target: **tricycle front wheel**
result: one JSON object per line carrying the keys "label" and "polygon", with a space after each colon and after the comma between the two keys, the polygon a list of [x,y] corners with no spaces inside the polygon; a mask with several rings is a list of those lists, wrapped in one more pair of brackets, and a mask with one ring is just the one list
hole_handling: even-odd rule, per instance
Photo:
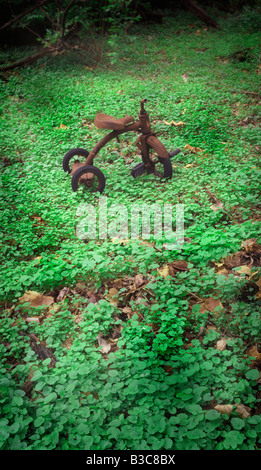
{"label": "tricycle front wheel", "polygon": [[[165,158],[161,157],[158,155],[153,155],[152,153],[152,149],[153,148],[149,147],[149,154],[151,169],[150,167],[146,168],[149,173],[153,173],[160,177],[160,178],[171,179],[172,177],[173,171],[171,162],[170,157]],[[146,165],[146,161],[142,153],[142,160]]]}
{"label": "tricycle front wheel", "polygon": [[94,192],[98,191],[102,193],[105,187],[106,180],[104,175],[100,169],[94,166],[90,165],[84,165],[77,169],[73,174],[71,182],[72,188],[74,192],[78,190],[79,184],[83,185],[88,188],[90,192]]}

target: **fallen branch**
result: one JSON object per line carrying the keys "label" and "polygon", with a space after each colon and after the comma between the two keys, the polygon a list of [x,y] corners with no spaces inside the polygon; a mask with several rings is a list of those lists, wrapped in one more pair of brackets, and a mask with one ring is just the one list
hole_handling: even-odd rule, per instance
{"label": "fallen branch", "polygon": [[57,359],[55,357],[51,349],[47,348],[44,343],[39,342],[39,339],[33,334],[28,333],[28,335],[30,339],[30,344],[32,348],[37,355],[41,360],[44,360],[48,358],[51,360],[50,363],[49,367],[55,367]]}
{"label": "fallen branch", "polygon": [[44,342],[40,342],[40,341],[36,335],[32,333],[26,333],[22,331],[21,330],[20,335],[24,337],[28,336],[29,338],[29,342],[31,347],[38,357],[39,359],[44,360],[48,358],[52,359],[51,360],[49,366],[50,368],[55,367],[57,359],[55,357],[51,349],[46,347]]}
{"label": "fallen branch", "polygon": [[[26,334],[23,330],[22,332],[21,330],[20,335],[24,337],[27,336],[29,337],[29,342],[31,347],[38,357],[39,359],[43,361],[49,358],[50,360],[48,367],[49,368],[54,368],[56,365],[57,360],[54,355],[51,349],[47,348],[43,342],[40,342],[38,338],[34,334],[30,333]],[[34,370],[33,372],[32,369],[28,377],[23,386],[23,389],[28,397],[31,398],[31,396],[35,383],[31,382],[34,374]]]}
{"label": "fallen branch", "polygon": [[214,194],[206,187],[205,189],[208,194],[214,203],[214,205],[210,207],[215,211],[215,212],[220,209],[222,209],[226,214],[229,219],[232,220],[232,217],[224,207],[222,202],[218,200]]}
{"label": "fallen branch", "polygon": [[219,59],[223,59],[234,58],[238,56],[239,54],[246,53],[246,51],[249,51],[253,49],[252,47],[248,48],[245,48],[241,50],[239,50],[229,54],[219,56],[215,56]]}
{"label": "fallen branch", "polygon": [[49,48],[43,48],[37,53],[32,55],[18,61],[14,63],[0,67],[0,72],[5,72],[11,70],[12,70],[17,67],[21,67],[29,65],[34,62],[35,62],[44,56],[47,55],[52,52]]}
{"label": "fallen branch", "polygon": [[243,91],[236,92],[239,93],[248,94],[256,96],[260,96],[260,93],[256,92],[247,91],[241,90]]}

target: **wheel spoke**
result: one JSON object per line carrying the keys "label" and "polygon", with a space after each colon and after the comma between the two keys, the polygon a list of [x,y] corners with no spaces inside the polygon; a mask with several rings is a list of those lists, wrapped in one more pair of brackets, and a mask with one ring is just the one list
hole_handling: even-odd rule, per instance
{"label": "wheel spoke", "polygon": [[155,175],[161,179],[165,176],[163,174],[159,172],[155,169],[154,172]]}
{"label": "wheel spoke", "polygon": [[[164,178],[171,178],[172,176],[172,167],[171,163],[170,158],[164,158],[154,154],[152,152],[153,148],[149,147],[149,153],[151,164],[151,166],[146,168],[147,172],[148,173],[152,173],[154,174],[161,179]],[[161,172],[163,169],[163,173]],[[160,171],[157,170],[162,170]]]}

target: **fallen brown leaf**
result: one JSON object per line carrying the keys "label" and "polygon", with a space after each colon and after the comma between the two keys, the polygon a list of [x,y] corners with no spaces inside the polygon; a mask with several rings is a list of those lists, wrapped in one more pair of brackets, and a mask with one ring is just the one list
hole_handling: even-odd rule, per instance
{"label": "fallen brown leaf", "polygon": [[251,409],[242,404],[236,404],[236,410],[238,414],[244,418],[246,418],[250,416],[251,416]]}
{"label": "fallen brown leaf", "polygon": [[73,315],[72,318],[73,316],[73,321],[77,324],[81,322],[83,318],[83,316],[81,315]]}
{"label": "fallen brown leaf", "polygon": [[219,299],[215,299],[212,297],[205,299],[204,300],[201,304],[200,313],[204,314],[207,311],[212,313],[219,314],[216,311],[217,308],[223,308],[223,306],[220,300]]}
{"label": "fallen brown leaf", "polygon": [[258,245],[257,240],[256,238],[251,238],[253,239],[248,239],[244,241],[241,242],[241,245],[242,249],[248,253],[252,253],[255,251],[259,251],[259,250],[261,247]]}
{"label": "fallen brown leaf", "polygon": [[186,144],[184,147],[185,150],[189,150],[190,153],[198,154],[196,153],[201,152],[204,151],[200,148],[191,146],[192,145]]}
{"label": "fallen brown leaf", "polygon": [[241,242],[242,250],[237,252],[233,254],[227,255],[222,261],[226,267],[230,269],[241,266],[246,265],[252,267],[257,266],[259,267],[261,263],[261,245],[256,244],[256,239],[250,239]]}
{"label": "fallen brown leaf", "polygon": [[44,220],[39,216],[32,216],[32,219],[36,222],[32,225],[35,226],[41,225],[45,224]]}
{"label": "fallen brown leaf", "polygon": [[259,269],[256,271],[251,273],[250,278],[249,276],[249,280],[251,280],[258,274],[260,274],[260,269]]}
{"label": "fallen brown leaf", "polygon": [[224,351],[226,348],[227,340],[224,338],[220,339],[222,340],[217,341],[216,345],[216,349],[218,349],[220,351]]}
{"label": "fallen brown leaf", "polygon": [[239,253],[234,253],[236,254],[228,255],[224,258],[222,260],[223,263],[226,268],[231,269],[235,267],[237,267],[241,265],[241,254]]}
{"label": "fallen brown leaf", "polygon": [[41,293],[33,291],[27,291],[19,299],[20,302],[23,303],[29,302],[32,307],[43,306],[43,305],[47,306],[52,304],[54,302],[54,298],[50,296],[46,296],[41,294]]}
{"label": "fallen brown leaf", "polygon": [[99,346],[101,346],[101,348],[100,350],[102,354],[107,354],[111,349],[111,348],[110,344],[105,341],[102,336],[104,335],[101,333],[99,333],[97,337]]}
{"label": "fallen brown leaf", "polygon": [[125,307],[122,309],[121,309],[123,313],[127,315],[128,318],[131,318],[132,317],[134,313],[131,308],[126,306],[127,307]]}
{"label": "fallen brown leaf", "polygon": [[173,276],[179,271],[186,271],[188,270],[188,266],[186,261],[182,260],[177,260],[162,267],[157,270],[158,274],[163,277],[165,278],[170,275]]}
{"label": "fallen brown leaf", "polygon": [[175,122],[174,120],[169,121],[171,122],[163,121],[164,124],[168,125],[172,125],[172,124],[177,127],[179,127],[184,125],[186,124],[182,121]]}
{"label": "fallen brown leaf", "polygon": [[117,289],[121,289],[123,286],[123,279],[121,278],[117,278],[119,279],[115,279],[113,282],[113,287],[115,287]]}
{"label": "fallen brown leaf", "polygon": [[62,301],[64,297],[68,294],[69,290],[69,288],[65,287],[59,292],[59,293],[56,300],[58,302]]}
{"label": "fallen brown leaf", "polygon": [[137,274],[139,275],[136,275],[134,280],[136,288],[138,288],[142,286],[143,284],[144,286],[145,280],[143,279],[143,275],[141,274]]}
{"label": "fallen brown leaf", "polygon": [[29,323],[29,322],[33,322],[40,323],[40,318],[42,317],[28,317],[24,320]]}
{"label": "fallen brown leaf", "polygon": [[214,407],[215,411],[216,409],[219,413],[223,414],[227,413],[226,414],[230,415],[235,407],[238,414],[244,418],[246,418],[249,416],[251,416],[250,412],[251,412],[250,408],[249,408],[242,404],[219,404]]}
{"label": "fallen brown leaf", "polygon": [[223,203],[219,202],[219,203],[211,205],[210,208],[215,212],[216,212],[221,209],[223,208]]}
{"label": "fallen brown leaf", "polygon": [[161,268],[157,270],[157,271],[160,276],[165,278],[170,275],[169,268],[169,267],[170,266],[166,265]]}
{"label": "fallen brown leaf", "polygon": [[131,242],[133,240],[129,239],[120,239],[116,237],[115,237],[111,239],[112,243],[125,245]]}
{"label": "fallen brown leaf", "polygon": [[175,261],[171,263],[170,262],[170,266],[176,270],[181,271],[186,271],[188,270],[188,266],[186,261],[182,260],[177,260],[179,261]]}
{"label": "fallen brown leaf", "polygon": [[138,296],[140,297],[137,297],[136,302],[136,304],[144,304],[142,305],[147,306],[149,305],[147,301],[142,297]]}
{"label": "fallen brown leaf", "polygon": [[251,267],[250,267],[247,265],[242,265],[244,266],[239,266],[240,269],[236,269],[236,273],[249,275],[250,277],[251,273]]}
{"label": "fallen brown leaf", "polygon": [[261,354],[258,350],[257,348],[257,344],[256,344],[247,351],[247,356],[250,357],[254,357],[256,361],[257,360],[261,360]]}
{"label": "fallen brown leaf", "polygon": [[50,304],[52,305],[48,308],[48,312],[47,315],[50,316],[48,315],[53,315],[59,311],[61,307],[61,305],[59,304],[53,303],[55,304]]}
{"label": "fallen brown leaf", "polygon": [[118,300],[117,295],[118,297],[118,291],[115,287],[109,289],[107,294],[105,296],[106,300],[107,300],[112,304],[116,306],[118,305]]}
{"label": "fallen brown leaf", "polygon": [[226,275],[230,273],[229,272],[225,267],[223,263],[216,263],[215,261],[214,266],[215,264],[215,270],[216,274],[222,275]]}
{"label": "fallen brown leaf", "polygon": [[205,327],[203,326],[201,326],[196,337],[197,338],[201,337],[203,334],[205,330]]}

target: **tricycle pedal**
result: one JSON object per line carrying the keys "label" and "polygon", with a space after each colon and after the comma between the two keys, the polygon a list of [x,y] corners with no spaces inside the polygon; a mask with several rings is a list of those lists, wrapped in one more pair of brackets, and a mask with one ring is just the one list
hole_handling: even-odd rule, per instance
{"label": "tricycle pedal", "polygon": [[170,159],[171,158],[179,153],[180,153],[181,150],[179,148],[175,150],[169,154]]}
{"label": "tricycle pedal", "polygon": [[145,172],[146,168],[144,163],[143,162],[139,164],[134,167],[131,171],[131,175],[135,178],[141,175]]}

